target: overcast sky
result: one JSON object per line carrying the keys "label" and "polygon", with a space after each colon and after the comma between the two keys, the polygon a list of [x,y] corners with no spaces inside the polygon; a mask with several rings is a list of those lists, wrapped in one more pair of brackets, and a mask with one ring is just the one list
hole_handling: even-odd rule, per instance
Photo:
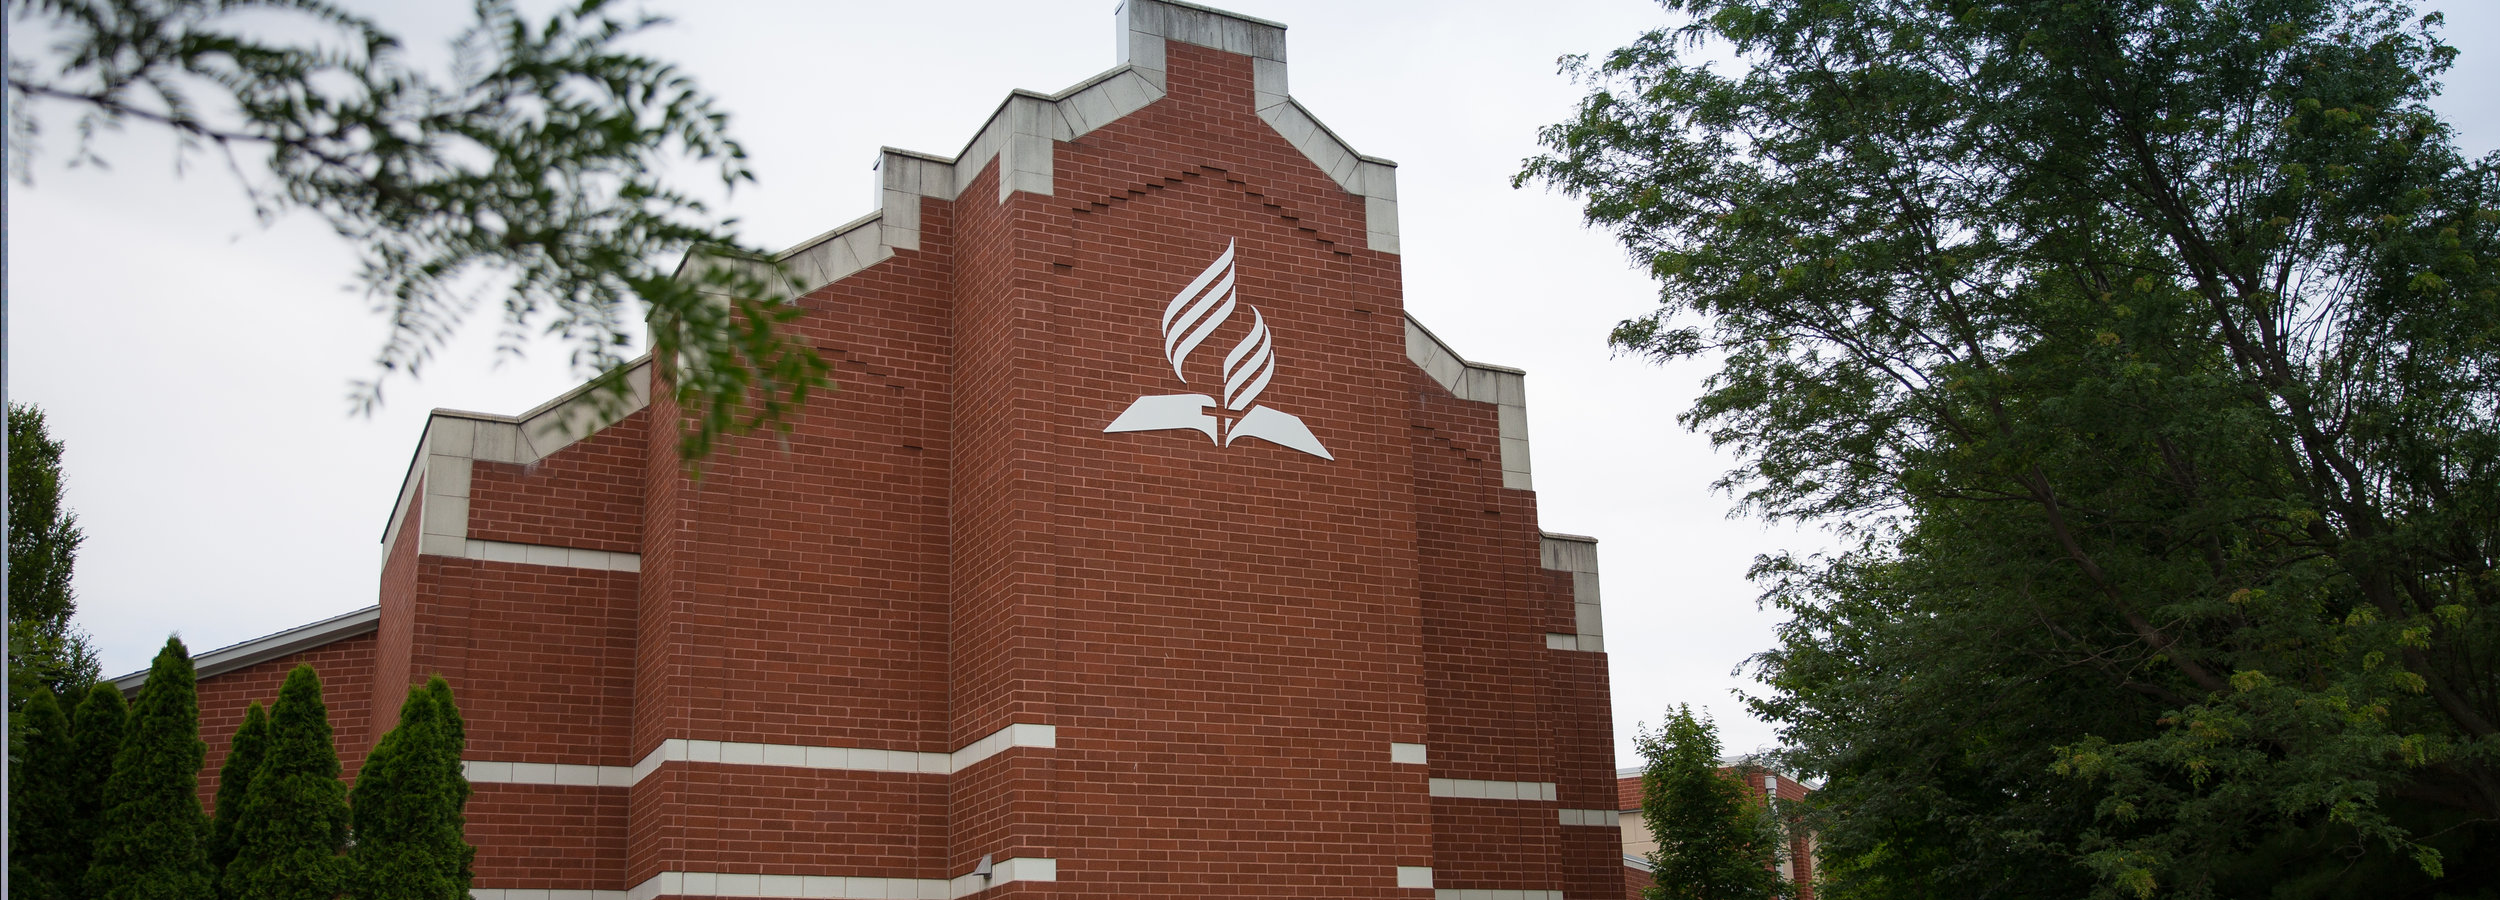
{"label": "overcast sky", "polygon": [[[386,328],[352,284],[353,252],[305,216],[260,225],[221,162],[196,156],[180,174],[164,134],[139,127],[98,144],[113,168],[69,168],[67,121],[50,116],[31,186],[12,186],[8,207],[10,397],[42,405],[66,448],[67,498],[88,535],[76,569],[80,620],[100,647],[107,676],[140,668],[171,631],[198,653],[376,603],[380,536],[427,411],[439,407],[517,414],[578,382],[558,349],[499,359],[493,308],[419,382],[391,381],[383,410],[368,418],[347,414],[349,382],[367,377]],[[1674,425],[1704,371],[1696,363],[1667,368],[1610,357],[1603,338],[1614,323],[1651,307],[1656,294],[1607,236],[1583,229],[1571,199],[1507,185],[1541,127],[1564,116],[1580,92],[1555,73],[1557,56],[1608,51],[1665,19],[1643,0],[1551,0],[1543,3],[1230,0],[1214,4],[1289,25],[1291,93],[1360,152],[1398,161],[1406,309],[1470,359],[1525,368],[1542,527],[1599,537],[1619,760],[1631,765],[1630,734],[1677,702],[1714,712],[1731,752],[1772,745],[1777,738],[1732,696],[1749,682],[1732,671],[1773,642],[1774,615],[1760,610],[1743,573],[1756,554],[1824,546],[1820,533],[1735,518],[1707,485],[1734,462]],[[781,248],[870,211],[870,165],[881,144],[954,156],[1011,88],[1056,92],[1114,64],[1112,0],[921,3],[771,2],[651,3],[679,21],[647,44],[682,63],[724,101],[762,179],[731,202],[754,242]],[[2473,153],[2490,152],[2500,129],[2490,90],[2500,18],[2490,3],[2449,2],[2448,39],[2464,51],[2443,107]],[[377,13],[433,60],[467,4],[435,3]]]}

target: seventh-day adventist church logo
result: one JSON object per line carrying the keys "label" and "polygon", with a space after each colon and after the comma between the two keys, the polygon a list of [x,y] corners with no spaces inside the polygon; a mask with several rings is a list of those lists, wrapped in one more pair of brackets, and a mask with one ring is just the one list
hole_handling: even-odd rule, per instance
{"label": "seventh-day adventist church logo", "polygon": [[1242,306],[1253,315],[1249,331],[1225,357],[1221,369],[1223,401],[1198,393],[1139,397],[1104,432],[1135,432],[1174,429],[1198,430],[1223,447],[1243,437],[1254,437],[1333,461],[1333,457],[1298,417],[1254,403],[1273,377],[1276,365],[1270,332],[1259,309],[1237,301],[1233,244],[1229,241],[1225,251],[1171,301],[1162,317],[1163,352],[1184,384],[1183,362]]}

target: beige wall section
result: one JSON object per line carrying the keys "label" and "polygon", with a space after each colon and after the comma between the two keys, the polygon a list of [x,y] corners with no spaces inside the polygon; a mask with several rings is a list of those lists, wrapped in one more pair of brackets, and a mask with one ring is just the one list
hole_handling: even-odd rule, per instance
{"label": "beige wall section", "polygon": [[1649,830],[1647,824],[1638,810],[1631,810],[1620,813],[1619,820],[1623,844],[1623,855],[1646,860],[1649,854],[1656,849],[1656,843]]}
{"label": "beige wall section", "polygon": [[633,554],[468,539],[467,533],[472,467],[477,460],[525,465],[536,462],[647,407],[651,388],[649,357],[630,362],[624,373],[625,395],[600,394],[598,382],[586,383],[518,416],[438,409],[430,415],[382,538],[382,562],[386,567],[404,519],[402,513],[415,504],[419,554],[637,572],[640,559]]}

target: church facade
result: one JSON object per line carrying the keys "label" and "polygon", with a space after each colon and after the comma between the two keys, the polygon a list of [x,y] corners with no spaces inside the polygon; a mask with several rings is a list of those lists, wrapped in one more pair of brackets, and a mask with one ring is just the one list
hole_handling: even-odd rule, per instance
{"label": "church facade", "polygon": [[878,164],[878,209],[782,255],[807,314],[790,326],[834,365],[839,389],[812,396],[787,433],[728,441],[694,472],[679,455],[665,371],[634,370],[635,403],[603,410],[578,391],[518,416],[436,411],[389,517],[377,607],[200,656],[211,775],[244,708],[302,661],[321,671],[350,776],[413,682],[448,676],[468,720],[469,826],[480,898],[1382,897],[1525,900],[1620,896],[1624,888],[1594,540],[1539,530],[1520,372],[1466,361],[1403,312],[1394,165],[1350,149],[1290,96],[1282,26],[1182,3],[1128,0],[1119,17],[1120,66],[1055,95],[1014,92],[953,158],[886,150]]}

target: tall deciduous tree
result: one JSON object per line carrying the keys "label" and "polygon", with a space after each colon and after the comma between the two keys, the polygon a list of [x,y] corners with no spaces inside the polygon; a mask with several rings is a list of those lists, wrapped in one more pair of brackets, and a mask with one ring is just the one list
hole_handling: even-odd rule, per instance
{"label": "tall deciduous tree", "polygon": [[[2500,158],[2465,160],[2428,104],[2455,52],[2396,0],[1669,0],[1690,21],[1576,68],[1593,91],[1521,176],[1579,194],[1662,283],[1662,307],[1615,330],[1618,348],[1663,359],[1707,354],[1722,364],[1685,420],[1745,461],[1725,482],[1757,513],[1834,522],[1855,546],[1829,557],[1764,559],[1756,575],[1793,619],[1760,665],[1763,714],[1783,722],[1794,768],[1827,776],[1820,841],[1838,890],[1863,895],[2436,896],[2500,883],[2500,373]],[[1686,54],[1695,43],[1734,50],[1750,68],[1714,71]]]}
{"label": "tall deciduous tree", "polygon": [[130,715],[125,733],[104,788],[104,810],[84,886],[91,900],[192,900],[212,896],[212,875],[203,846],[208,828],[197,797],[197,778],[205,758],[205,743],[199,738],[195,671],[180,639],[170,639],[154,661]]}
{"label": "tall deciduous tree", "polygon": [[265,755],[244,793],[234,833],[235,855],[222,874],[219,887],[224,896],[257,900],[331,900],[346,886],[344,852],[349,834],[346,792],[318,677],[310,665],[300,665],[291,671],[270,714]]}
{"label": "tall deciduous tree", "polygon": [[[628,396],[623,360],[639,326],[693,425],[683,437],[697,456],[718,436],[783,419],[830,371],[812,348],[775,328],[798,314],[779,266],[738,239],[733,222],[663,176],[685,162],[708,167],[726,188],[754,180],[723,110],[679,67],[628,46],[663,20],[613,11],[609,0],[573,0],[542,19],[524,15],[513,0],[476,0],[474,24],[455,42],[449,79],[410,63],[396,37],[372,20],[321,0],[9,0],[19,30],[48,32],[52,53],[22,60],[8,80],[12,154],[29,144],[40,105],[76,109],[80,134],[133,122],[168,127],[185,148],[205,147],[267,173],[246,185],[263,218],[291,211],[312,213],[361,250],[363,283],[393,325],[372,379],[356,389],[360,409],[379,401],[383,376],[417,373],[489,287],[500,290],[507,347],[532,334],[560,335],[579,370],[600,375],[600,398],[618,403]],[[734,263],[673,269],[689,252]]]}
{"label": "tall deciduous tree", "polygon": [[470,791],[461,767],[462,728],[446,682],[438,676],[423,686],[413,687],[402,704],[398,726],[381,738],[359,773],[351,799],[354,827],[351,893],[361,900],[458,900],[469,896],[474,848],[465,839],[463,810]]}
{"label": "tall deciduous tree", "polygon": [[262,705],[255,700],[248,705],[245,718],[233,736],[220,770],[212,813],[208,852],[211,866],[220,876],[221,896],[234,896],[223,889],[222,876],[237,854],[237,828],[243,817],[244,799],[265,758],[270,738],[270,721]]}
{"label": "tall deciduous tree", "polygon": [[1774,867],[1784,842],[1766,803],[1741,782],[1720,772],[1721,745],[1712,722],[1695,716],[1687,705],[1678,705],[1657,732],[1642,732],[1635,744],[1644,761],[1642,815],[1656,848],[1650,855],[1653,884],[1644,895],[1653,900],[1768,900],[1789,895],[1786,884]]}
{"label": "tall deciduous tree", "polygon": [[85,857],[72,846],[80,834],[74,819],[71,792],[76,765],[70,720],[49,691],[39,691],[27,700],[22,716],[22,754],[9,769],[10,896],[24,900],[69,900],[76,897]]}
{"label": "tall deciduous tree", "polygon": [[9,705],[18,710],[38,689],[66,697],[80,695],[97,676],[97,661],[86,636],[72,625],[75,604],[72,577],[77,550],[84,537],[74,514],[63,506],[62,443],[50,437],[43,412],[33,405],[14,403],[7,405],[8,451],[7,513],[8,523]]}
{"label": "tall deciduous tree", "polygon": [[74,712],[72,727],[73,760],[67,783],[73,832],[69,848],[75,859],[68,867],[74,874],[71,885],[81,885],[104,821],[106,785],[126,734],[128,707],[122,693],[116,685],[108,682],[93,685]]}

